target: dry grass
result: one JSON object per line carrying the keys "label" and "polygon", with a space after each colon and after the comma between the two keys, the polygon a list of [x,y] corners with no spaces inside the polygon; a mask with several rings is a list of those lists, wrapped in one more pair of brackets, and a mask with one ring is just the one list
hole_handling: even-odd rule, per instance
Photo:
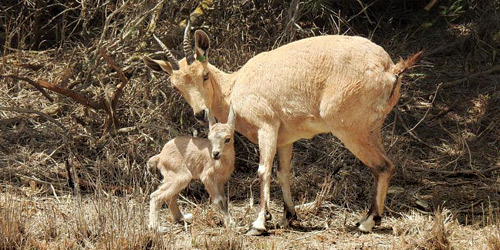
{"label": "dry grass", "polygon": [[[216,212],[205,202],[194,206],[187,203],[182,204],[183,209],[193,213],[195,217],[189,224],[176,224],[167,219],[163,222],[172,231],[162,236],[147,230],[147,203],[133,198],[133,196],[117,197],[96,196],[80,199],[67,195],[56,199],[52,197],[28,197],[24,195],[2,194],[0,201],[0,209],[4,215],[0,220],[1,239],[2,249],[142,249],[268,249],[357,249],[361,248],[394,249],[479,249],[498,249],[500,230],[497,220],[486,226],[473,225],[462,225],[454,218],[449,210],[438,211],[429,215],[413,212],[396,217],[390,217],[376,230],[371,234],[360,234],[351,225],[356,221],[358,214],[348,209],[325,204],[314,212],[307,211],[300,209],[298,213],[301,220],[301,228],[289,229],[272,229],[269,237],[250,237],[243,234],[249,221],[246,213],[248,208],[245,204],[232,204],[231,211],[237,224],[237,228],[224,228]],[[281,206],[273,203],[272,208],[276,209]],[[169,218],[168,211],[164,209],[165,217]]]}
{"label": "dry grass", "polygon": [[[216,1],[213,9],[207,12],[203,25],[212,38],[210,61],[224,70],[234,71],[257,53],[303,37],[336,33],[367,36],[385,48],[397,60],[423,48],[428,50],[419,67],[406,74],[399,105],[387,119],[384,129],[385,145],[397,168],[387,199],[387,213],[382,225],[371,234],[360,234],[352,227],[370,201],[372,176],[332,135],[322,135],[295,143],[292,176],[292,194],[298,206],[299,223],[292,230],[275,227],[282,213],[281,193],[276,182],[272,187],[270,236],[256,238],[244,236],[245,229],[256,216],[256,206],[251,197],[259,197],[256,171],[259,149],[239,135],[235,143],[237,155],[236,170],[229,184],[230,209],[239,227],[232,229],[222,228],[219,216],[208,205],[208,196],[199,182],[192,183],[183,194],[188,200],[181,203],[183,210],[192,212],[196,217],[191,224],[179,225],[169,222],[167,209],[163,210],[166,225],[172,229],[172,234],[158,235],[146,230],[148,195],[159,181],[144,173],[146,160],[158,152],[166,141],[179,134],[191,134],[196,128],[203,137],[207,130],[195,121],[188,105],[169,84],[167,77],[147,71],[141,60],[142,55],[153,53],[157,50],[147,30],[156,2],[143,0],[128,1],[127,5],[85,6],[72,2],[53,0],[54,5],[37,6],[42,2],[22,1],[12,5],[0,3],[0,39],[2,51],[0,73],[44,80],[67,87],[95,101],[102,99],[114,92],[121,80],[103,59],[97,59],[99,48],[105,49],[129,79],[116,108],[119,124],[108,133],[105,129],[106,112],[85,107],[68,98],[49,92],[54,101],[50,101],[25,82],[6,78],[0,80],[0,249],[151,249],[248,249],[500,249],[500,171],[500,105],[499,76],[493,72],[450,87],[437,87],[439,83],[453,81],[498,66],[499,5],[485,1],[441,1],[428,13],[421,12],[427,1],[414,1],[408,5],[372,3],[368,1],[308,1],[300,4],[296,14],[283,1]],[[195,6],[191,1],[173,1],[162,8],[155,31],[177,54],[180,50],[181,29],[177,26]],[[45,13],[38,22],[49,24],[37,27],[37,13]],[[453,3],[466,4],[462,12]],[[295,16],[295,23],[289,23],[289,16]],[[45,20],[50,14],[59,16]],[[74,178],[69,178],[67,168]]]}

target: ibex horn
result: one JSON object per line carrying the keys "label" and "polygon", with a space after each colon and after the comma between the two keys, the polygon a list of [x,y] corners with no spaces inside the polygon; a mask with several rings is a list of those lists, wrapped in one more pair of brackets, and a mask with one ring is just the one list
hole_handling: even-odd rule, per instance
{"label": "ibex horn", "polygon": [[153,36],[154,38],[163,50],[166,55],[168,61],[171,63],[173,70],[179,70],[179,66],[177,62],[177,60],[173,55],[165,44],[157,37],[153,33]]}
{"label": "ibex horn", "polygon": [[192,64],[194,60],[194,58],[190,41],[189,42],[190,28],[191,28],[190,21],[188,20],[184,33],[183,46],[184,52],[187,62],[188,65]]}

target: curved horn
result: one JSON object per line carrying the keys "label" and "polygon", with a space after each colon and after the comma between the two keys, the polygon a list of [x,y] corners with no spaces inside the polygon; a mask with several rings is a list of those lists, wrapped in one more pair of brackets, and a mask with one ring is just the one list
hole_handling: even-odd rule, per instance
{"label": "curved horn", "polygon": [[153,36],[154,38],[163,50],[166,55],[167,59],[171,64],[173,69],[176,70],[180,69],[179,68],[179,64],[178,66],[177,60],[173,55],[165,44],[157,37],[153,33]]}
{"label": "curved horn", "polygon": [[190,21],[191,20],[188,20],[184,33],[183,46],[184,52],[187,62],[188,66],[189,65],[194,61],[194,57],[192,52],[192,48],[189,40],[190,28],[191,28]]}

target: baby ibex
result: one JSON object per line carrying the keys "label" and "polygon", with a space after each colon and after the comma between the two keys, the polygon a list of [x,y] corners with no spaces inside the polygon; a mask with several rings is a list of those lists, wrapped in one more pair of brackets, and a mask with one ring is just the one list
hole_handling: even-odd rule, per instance
{"label": "baby ibex", "polygon": [[209,125],[209,130],[208,139],[185,136],[179,136],[169,141],[163,148],[161,153],[150,158],[147,164],[150,170],[156,169],[161,172],[163,180],[157,190],[151,194],[149,221],[149,228],[161,232],[166,232],[167,228],[159,225],[158,215],[161,205],[166,201],[175,221],[180,221],[182,218],[188,220],[192,218],[192,214],[182,214],[178,207],[177,201],[178,195],[189,183],[193,179],[200,179],[208,192],[212,202],[219,210],[223,214],[225,226],[232,222],[228,212],[227,200],[224,191],[224,185],[228,180],[234,169],[234,163],[235,157],[233,141],[234,137],[235,117],[233,109],[231,107],[228,117],[227,124],[216,123],[212,113],[208,111]]}

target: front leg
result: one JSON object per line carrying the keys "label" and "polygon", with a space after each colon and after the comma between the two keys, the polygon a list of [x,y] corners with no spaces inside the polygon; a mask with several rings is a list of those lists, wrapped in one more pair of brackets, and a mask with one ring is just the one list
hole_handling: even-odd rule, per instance
{"label": "front leg", "polygon": [[258,174],[260,179],[260,197],[259,212],[256,220],[252,224],[251,228],[247,233],[247,235],[264,235],[267,231],[265,225],[266,217],[270,204],[270,186],[273,160],[276,153],[277,136],[278,128],[270,126],[265,126],[260,129],[258,134],[260,155],[260,162],[258,170]]}
{"label": "front leg", "polygon": [[220,212],[222,213],[224,221],[225,226],[234,226],[234,223],[232,219],[228,210],[228,205],[229,207],[228,200],[224,188],[224,184],[220,184],[218,185],[220,196],[221,196],[218,202],[217,201],[217,206]]}
{"label": "front leg", "polygon": [[212,205],[214,205],[218,211],[222,214],[225,226],[230,226],[232,223],[228,210],[228,205],[224,190],[224,184],[218,183],[217,183],[210,178],[202,178],[202,182],[203,182],[205,187],[209,194]]}

